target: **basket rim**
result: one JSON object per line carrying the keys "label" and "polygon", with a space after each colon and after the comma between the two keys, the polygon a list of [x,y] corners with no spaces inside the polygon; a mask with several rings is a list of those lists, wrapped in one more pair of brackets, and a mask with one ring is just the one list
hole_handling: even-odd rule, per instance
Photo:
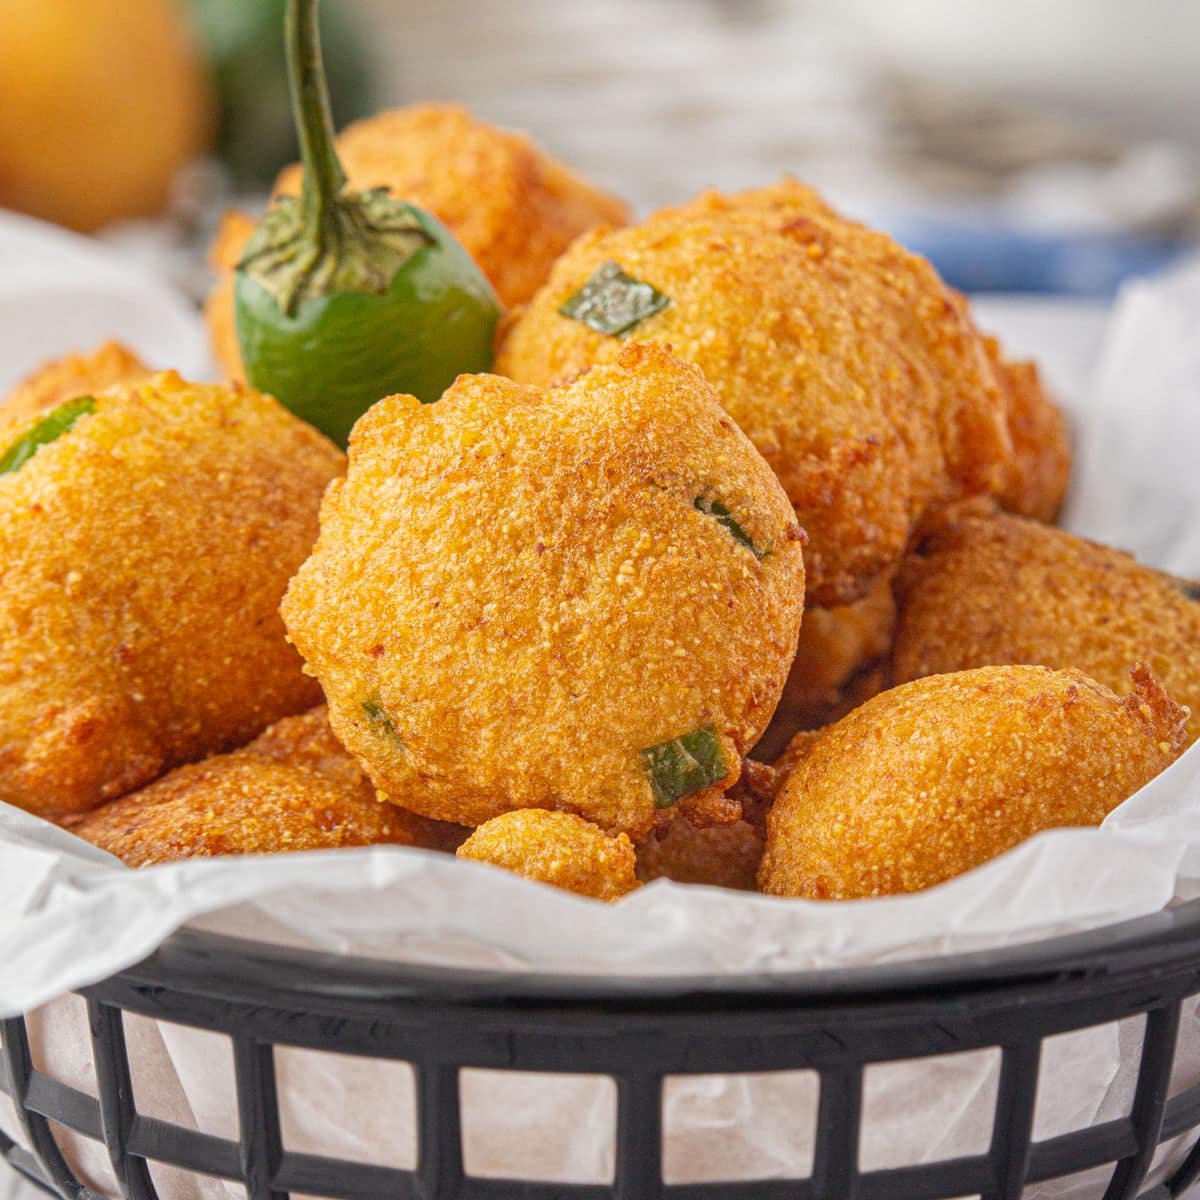
{"label": "basket rim", "polygon": [[111,977],[134,986],[184,990],[225,1000],[282,1004],[377,1002],[497,1005],[546,1002],[562,1008],[643,999],[665,1007],[710,998],[727,1003],[869,1003],[885,999],[958,996],[1001,988],[1090,980],[1099,983],[1141,977],[1200,962],[1200,898],[1164,910],[1074,934],[1060,935],[1000,948],[881,964],[771,973],[661,976],[553,973],[519,969],[473,968],[393,961],[285,946],[191,928],[179,929],[145,960]]}

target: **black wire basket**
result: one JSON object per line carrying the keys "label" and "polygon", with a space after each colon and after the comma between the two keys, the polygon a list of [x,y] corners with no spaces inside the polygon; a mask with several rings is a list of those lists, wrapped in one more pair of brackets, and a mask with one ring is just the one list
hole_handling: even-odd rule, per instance
{"label": "black wire basket", "polygon": [[[1168,1096],[1182,1014],[1200,991],[1200,900],[1137,921],[1013,949],[886,966],[775,976],[698,979],[566,978],[416,967],[302,952],[192,931],[179,932],[146,961],[80,993],[86,1002],[98,1095],[86,1094],[35,1068],[25,1020],[0,1021],[0,1086],[16,1107],[22,1145],[0,1133],[0,1150],[15,1169],[67,1200],[91,1198],[55,1139],[55,1124],[103,1145],[128,1200],[157,1198],[152,1163],[242,1183],[250,1200],[284,1200],[291,1193],[351,1200],[930,1200],[953,1197],[1016,1200],[1032,1185],[1109,1165],[1104,1200],[1166,1200],[1183,1195],[1200,1175],[1200,1083]],[[459,1077],[462,1069],[600,1074],[616,1081],[615,1168],[609,1183],[576,1184],[476,1177],[464,1168]],[[811,1172],[798,1180],[670,1184],[663,1182],[663,1089],[666,1076],[770,1072],[789,1069],[816,1071],[819,1093]],[[412,1170],[293,1151],[282,1138],[275,1048],[294,1047],[411,1063],[417,1085],[417,1160]],[[878,1064],[985,1048],[1002,1055],[987,1151],[925,1165],[863,1170],[859,1152],[865,1070]],[[233,1047],[238,1140],[184,1128],[137,1110],[123,1014],[133,1014],[228,1035]],[[1049,1037],[1141,1015],[1145,1018],[1133,1100],[1127,1115],[1039,1141],[1033,1135],[1042,1042]],[[1158,1146],[1179,1138],[1172,1174],[1150,1188],[1145,1181]]]}

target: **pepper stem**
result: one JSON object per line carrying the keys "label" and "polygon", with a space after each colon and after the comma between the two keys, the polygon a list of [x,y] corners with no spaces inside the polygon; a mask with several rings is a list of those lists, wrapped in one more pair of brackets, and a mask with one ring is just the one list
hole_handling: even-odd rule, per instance
{"label": "pepper stem", "polygon": [[327,235],[337,236],[334,214],[337,199],[346,182],[346,176],[335,150],[333,124],[328,89],[321,54],[318,20],[318,0],[287,0],[285,38],[291,107],[299,138],[303,171],[299,213],[303,224],[315,240],[323,241]]}
{"label": "pepper stem", "polygon": [[352,192],[336,152],[328,89],[321,57],[317,0],[286,0],[285,40],[292,111],[301,146],[302,182],[300,197],[282,196],[263,216],[238,265],[238,271],[251,277],[273,297],[284,314],[293,318],[302,304],[348,292],[381,295],[389,289],[399,270],[417,251],[437,241],[416,209],[390,197],[385,187]]}

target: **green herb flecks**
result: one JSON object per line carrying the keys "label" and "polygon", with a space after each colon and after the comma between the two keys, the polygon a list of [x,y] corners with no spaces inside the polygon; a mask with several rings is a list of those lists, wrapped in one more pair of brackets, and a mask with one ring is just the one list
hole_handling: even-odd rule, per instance
{"label": "green herb flecks", "polygon": [[770,549],[760,550],[744,529],[733,516],[728,507],[718,500],[700,494],[695,498],[694,505],[697,510],[713,518],[732,536],[735,541],[749,550],[760,561],[769,556]]}
{"label": "green herb flecks", "polygon": [[626,336],[643,320],[660,312],[671,304],[671,300],[651,285],[636,279],[625,272],[617,262],[610,260],[600,265],[583,285],[558,308],[560,314],[579,321],[600,333],[619,338]]}
{"label": "green herb flecks", "polygon": [[380,702],[376,699],[369,699],[362,702],[362,710],[372,728],[385,735],[398,746],[403,747],[403,742],[395,728],[388,714]]}
{"label": "green herb flecks", "polygon": [[68,432],[82,416],[94,412],[96,403],[93,396],[82,396],[63,403],[54,409],[13,444],[0,458],[0,475],[15,472],[31,458],[41,446],[51,443]]}
{"label": "green herb flecks", "polygon": [[639,752],[639,759],[651,783],[656,808],[668,808],[682,798],[713,785],[726,775],[727,767],[719,738],[713,726],[703,726],[679,737],[650,747]]}

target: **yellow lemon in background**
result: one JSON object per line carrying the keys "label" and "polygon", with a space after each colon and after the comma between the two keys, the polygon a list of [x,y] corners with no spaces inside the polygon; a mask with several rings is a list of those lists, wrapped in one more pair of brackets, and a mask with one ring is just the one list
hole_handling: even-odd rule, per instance
{"label": "yellow lemon in background", "polygon": [[213,126],[210,86],[184,12],[173,0],[0,0],[0,204],[86,232],[114,220],[153,214],[165,207],[172,176],[190,158],[207,150]]}

